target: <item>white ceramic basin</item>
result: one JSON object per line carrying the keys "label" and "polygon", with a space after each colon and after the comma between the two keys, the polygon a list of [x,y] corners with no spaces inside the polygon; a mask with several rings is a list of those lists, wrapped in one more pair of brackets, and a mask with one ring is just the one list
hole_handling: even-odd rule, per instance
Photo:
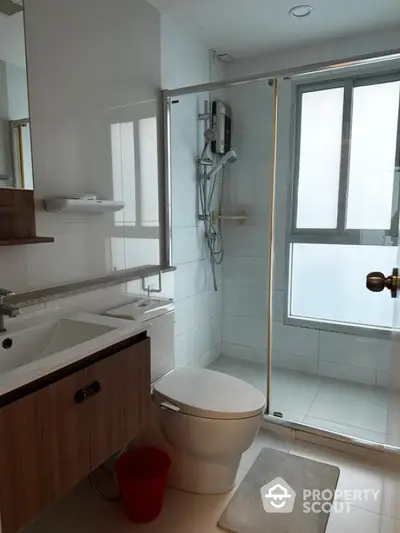
{"label": "white ceramic basin", "polygon": [[91,340],[102,336],[118,329],[115,325],[98,324],[83,320],[72,318],[60,318],[60,319],[40,324],[12,333],[7,332],[0,335],[0,373],[8,372],[14,369],[59,353]]}
{"label": "white ceramic basin", "polygon": [[41,315],[24,320],[8,321],[9,330],[0,335],[0,396],[8,393],[25,385],[82,360],[102,350],[119,343],[146,330],[146,326],[138,322],[77,311],[73,315],[71,309],[67,315],[65,311],[56,312],[49,315]]}
{"label": "white ceramic basin", "polygon": [[108,333],[116,329],[110,326],[90,323],[74,319],[66,318],[62,318],[57,320],[41,324],[13,333],[5,333],[0,336],[0,373],[6,372],[71,348],[77,345]]}

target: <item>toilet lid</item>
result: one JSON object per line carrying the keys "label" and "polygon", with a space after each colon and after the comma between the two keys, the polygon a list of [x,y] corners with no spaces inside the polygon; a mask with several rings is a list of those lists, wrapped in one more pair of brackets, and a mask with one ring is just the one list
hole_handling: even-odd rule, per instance
{"label": "toilet lid", "polygon": [[205,418],[228,419],[248,418],[259,414],[264,411],[265,403],[264,395],[257,389],[251,385],[239,379],[223,373],[205,369],[193,369],[181,368],[173,371],[157,382],[154,386],[154,394],[158,402],[166,401],[179,409],[183,413]]}

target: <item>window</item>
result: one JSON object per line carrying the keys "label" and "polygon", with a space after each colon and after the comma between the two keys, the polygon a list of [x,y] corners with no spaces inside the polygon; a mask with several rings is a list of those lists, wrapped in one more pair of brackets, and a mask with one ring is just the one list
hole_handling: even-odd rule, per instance
{"label": "window", "polygon": [[288,322],[311,321],[323,329],[337,329],[343,327],[362,327],[374,330],[389,329],[393,323],[393,311],[390,295],[385,293],[375,294],[368,291],[364,285],[367,272],[378,270],[389,273],[397,262],[399,214],[399,150],[398,141],[400,76],[354,79],[297,87],[295,162],[291,225],[289,243]]}

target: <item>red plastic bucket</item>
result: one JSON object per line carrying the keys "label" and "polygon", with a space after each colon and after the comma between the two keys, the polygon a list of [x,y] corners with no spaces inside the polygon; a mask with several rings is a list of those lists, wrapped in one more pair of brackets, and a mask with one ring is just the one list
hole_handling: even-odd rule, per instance
{"label": "red plastic bucket", "polygon": [[154,520],[160,513],[162,508],[167,480],[167,475],[171,463],[170,459],[166,453],[155,448],[144,447],[128,451],[121,455],[115,464],[115,470],[118,484],[122,494],[122,500],[125,512],[129,519],[136,523],[145,523]]}

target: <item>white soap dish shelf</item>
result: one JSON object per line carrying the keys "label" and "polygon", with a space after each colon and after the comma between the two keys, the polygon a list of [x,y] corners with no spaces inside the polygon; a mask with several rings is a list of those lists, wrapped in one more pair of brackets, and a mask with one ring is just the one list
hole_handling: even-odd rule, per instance
{"label": "white soap dish shelf", "polygon": [[49,198],[44,200],[46,210],[52,212],[77,212],[98,214],[108,212],[115,212],[125,208],[125,203],[122,201],[91,199],[61,198]]}

